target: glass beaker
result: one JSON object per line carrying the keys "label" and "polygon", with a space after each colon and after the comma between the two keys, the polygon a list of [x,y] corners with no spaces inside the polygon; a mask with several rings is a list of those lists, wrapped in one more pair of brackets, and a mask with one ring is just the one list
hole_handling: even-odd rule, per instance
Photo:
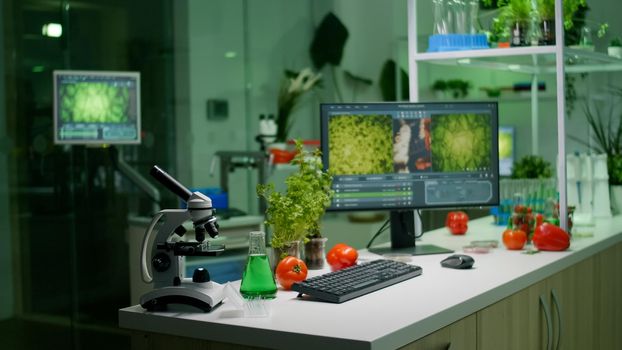
{"label": "glass beaker", "polygon": [[592,51],[594,50],[594,46],[592,34],[591,29],[587,26],[586,26],[582,28],[580,36],[579,44],[581,49],[589,50]]}
{"label": "glass beaker", "polygon": [[447,21],[447,11],[446,0],[433,0],[433,7],[434,23],[433,34],[448,34]]}
{"label": "glass beaker", "polygon": [[276,295],[277,288],[267,254],[266,255],[265,234],[263,231],[251,231],[249,237],[249,254],[243,274],[240,289],[240,294],[246,298],[274,298]]}
{"label": "glass beaker", "polygon": [[469,34],[476,34],[478,33],[479,25],[479,1],[477,0],[470,0],[469,3]]}
{"label": "glass beaker", "polygon": [[453,4],[454,16],[454,33],[459,34],[468,34],[469,30],[467,22],[468,14],[466,0],[453,0],[454,6]]}

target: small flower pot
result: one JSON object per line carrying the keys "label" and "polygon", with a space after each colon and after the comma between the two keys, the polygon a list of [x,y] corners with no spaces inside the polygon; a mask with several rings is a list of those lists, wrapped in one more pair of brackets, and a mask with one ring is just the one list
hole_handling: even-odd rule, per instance
{"label": "small flower pot", "polygon": [[313,270],[318,269],[322,269],[325,264],[325,247],[327,239],[328,238],[323,237],[319,238],[313,238],[308,241],[305,245],[305,262],[308,268]]}
{"label": "small flower pot", "polygon": [[615,46],[611,46],[607,48],[608,54],[608,55],[614,57],[621,59],[622,59],[622,47]]}
{"label": "small flower pot", "polygon": [[542,20],[540,27],[541,31],[541,35],[540,44],[543,45],[555,45],[555,21],[553,20],[544,20],[543,22]]}
{"label": "small flower pot", "polygon": [[511,38],[510,42],[512,47],[529,46],[527,39],[528,26],[528,22],[515,22],[511,28]]}

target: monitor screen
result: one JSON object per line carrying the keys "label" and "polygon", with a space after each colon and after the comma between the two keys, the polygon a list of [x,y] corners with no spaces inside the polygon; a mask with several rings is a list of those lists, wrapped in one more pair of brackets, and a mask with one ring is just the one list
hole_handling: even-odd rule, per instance
{"label": "monitor screen", "polygon": [[438,208],[497,205],[499,200],[498,181],[498,120],[496,103],[404,103],[389,103],[323,104],[321,108],[323,163],[334,173],[333,188],[335,193],[329,210],[388,210]]}
{"label": "monitor screen", "polygon": [[139,144],[141,140],[140,135],[140,75],[136,72],[73,71],[54,71],[54,138],[56,144]]}
{"label": "monitor screen", "polygon": [[515,157],[515,128],[510,126],[500,126],[499,129],[498,141],[499,147],[499,172],[500,176],[511,176],[512,169]]}

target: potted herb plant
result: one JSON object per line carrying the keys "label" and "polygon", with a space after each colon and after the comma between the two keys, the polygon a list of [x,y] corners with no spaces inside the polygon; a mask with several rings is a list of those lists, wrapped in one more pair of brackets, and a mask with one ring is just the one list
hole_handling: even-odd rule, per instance
{"label": "potted herb plant", "polygon": [[510,25],[511,41],[510,39],[511,46],[528,46],[529,44],[527,34],[529,28],[529,24],[533,10],[531,0],[506,0],[498,2],[504,6],[501,8],[500,17],[503,18],[503,22]]}
{"label": "potted herb plant", "polygon": [[542,157],[533,155],[529,155],[523,157],[518,161],[513,164],[511,177],[514,179],[546,179],[551,178],[553,174],[552,169],[550,162],[546,161]]}
{"label": "potted herb plant", "polygon": [[555,45],[555,0],[537,0],[537,8],[538,16],[540,21],[541,39],[540,43],[544,45]]}
{"label": "potted herb plant", "polygon": [[608,55],[614,57],[622,59],[622,41],[619,36],[615,38],[610,41],[610,43],[608,49]]}
{"label": "potted herb plant", "polygon": [[[310,151],[305,150],[301,141],[296,141],[296,149],[297,153],[291,163],[298,166],[298,170],[287,177],[285,194],[275,191],[273,184],[258,185],[257,192],[259,196],[265,198],[267,202],[266,219],[265,224],[272,229],[271,245],[275,253],[272,260],[274,264],[284,256],[289,255],[300,256],[299,248],[300,242],[308,242],[312,239],[321,238],[319,223],[326,209],[330,203],[333,193],[331,189],[332,177],[329,172],[323,170],[320,150]],[[306,258],[318,260],[318,255],[310,250]],[[315,268],[321,262],[311,261],[309,268]],[[324,244],[321,245],[320,260],[323,264],[323,252]]]}

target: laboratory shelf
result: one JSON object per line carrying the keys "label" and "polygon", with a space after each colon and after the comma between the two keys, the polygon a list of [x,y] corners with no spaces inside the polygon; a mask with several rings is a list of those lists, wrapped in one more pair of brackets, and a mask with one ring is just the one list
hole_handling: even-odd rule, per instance
{"label": "laboratory shelf", "polygon": [[[532,47],[500,48],[462,51],[419,53],[413,55],[412,59],[416,62],[425,62],[442,65],[483,68],[502,71],[509,71],[530,74],[557,74],[555,54],[556,50],[555,46],[536,46]],[[582,73],[618,71],[622,70],[622,59],[583,49],[564,47],[563,51],[564,59],[564,72],[569,73]]]}

